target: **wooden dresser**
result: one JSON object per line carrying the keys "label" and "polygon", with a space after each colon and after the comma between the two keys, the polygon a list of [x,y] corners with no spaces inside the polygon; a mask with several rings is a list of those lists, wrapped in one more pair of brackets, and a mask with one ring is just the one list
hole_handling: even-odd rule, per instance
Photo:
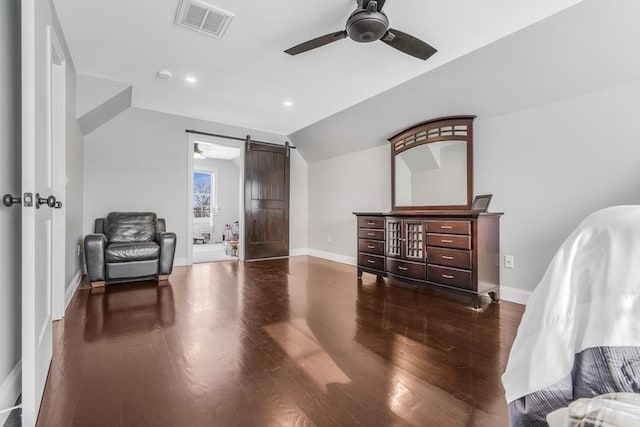
{"label": "wooden dresser", "polygon": [[416,285],[430,286],[471,296],[473,308],[479,308],[481,295],[488,293],[493,301],[499,301],[499,221],[502,213],[481,213],[470,211],[435,211],[408,211],[385,213],[368,213],[356,212],[358,227],[358,278],[365,272],[395,279]]}

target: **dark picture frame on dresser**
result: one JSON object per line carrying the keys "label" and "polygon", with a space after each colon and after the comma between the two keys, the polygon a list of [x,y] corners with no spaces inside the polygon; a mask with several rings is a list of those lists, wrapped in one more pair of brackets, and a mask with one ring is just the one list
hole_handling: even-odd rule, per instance
{"label": "dark picture frame on dresser", "polygon": [[492,196],[492,194],[488,194],[484,195],[477,195],[474,199],[471,208],[472,211],[483,212],[487,212],[489,207]]}
{"label": "dark picture frame on dresser", "polygon": [[[428,286],[470,296],[473,308],[480,308],[481,295],[488,294],[493,302],[498,302],[500,297],[499,240],[499,221],[502,213],[490,213],[471,210],[473,187],[473,116],[456,116],[431,120],[417,125],[391,137],[392,211],[387,213],[373,212],[354,212],[357,218],[358,260],[358,278],[365,272],[418,286]],[[452,159],[461,163],[450,167]],[[456,183],[451,188],[443,187],[452,182]],[[396,174],[396,164],[403,169]],[[410,205],[411,201],[418,201],[419,205]]]}

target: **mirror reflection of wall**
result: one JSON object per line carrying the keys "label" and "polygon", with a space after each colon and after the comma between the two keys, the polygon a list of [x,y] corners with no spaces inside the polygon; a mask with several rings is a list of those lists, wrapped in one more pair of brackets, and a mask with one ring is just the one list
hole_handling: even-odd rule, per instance
{"label": "mirror reflection of wall", "polygon": [[467,153],[465,141],[441,141],[415,146],[395,156],[395,194],[396,206],[460,205],[467,204]]}

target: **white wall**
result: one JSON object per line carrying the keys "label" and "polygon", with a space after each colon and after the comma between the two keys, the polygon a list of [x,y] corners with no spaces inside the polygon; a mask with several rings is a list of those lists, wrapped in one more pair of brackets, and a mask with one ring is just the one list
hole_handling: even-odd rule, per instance
{"label": "white wall", "polygon": [[229,160],[207,159],[194,159],[194,171],[216,171],[216,180],[217,204],[221,214],[215,214],[209,219],[194,218],[194,230],[196,229],[195,222],[204,222],[213,227],[212,241],[222,241],[222,233],[226,224],[231,224],[236,221],[240,220],[239,212],[240,194],[240,173],[237,162]]}
{"label": "white wall", "polygon": [[[0,205],[0,410],[13,406],[20,392],[21,326],[21,254],[21,212],[20,205],[9,208]],[[9,193],[19,197],[21,176],[20,163],[21,105],[20,98],[21,60],[20,45],[21,32],[20,25],[20,1],[0,1],[0,94],[0,170],[0,196]],[[0,425],[3,425],[10,413],[0,414]]]}
{"label": "white wall", "polygon": [[[640,80],[497,117],[476,120],[474,128],[474,193],[479,194],[494,194],[489,211],[505,212],[501,222],[501,253],[515,256],[515,270],[501,268],[501,285],[529,291],[534,289],[555,252],[564,239],[583,218],[594,210],[618,204],[640,204],[640,146],[634,125],[640,108]],[[390,163],[388,145],[309,164],[309,249],[332,253],[335,258],[354,259],[356,255],[356,223],[351,211],[387,211],[390,206]],[[332,243],[327,242],[327,234],[332,234]]]}
{"label": "white wall", "polygon": [[290,232],[290,256],[307,254],[308,248],[308,167],[307,163],[297,150],[291,149],[290,174]]}
{"label": "white wall", "polygon": [[[130,108],[85,137],[84,233],[92,232],[94,218],[105,216],[110,211],[132,211],[137,210],[152,211],[167,219],[167,230],[177,232],[176,265],[186,261],[186,242],[192,240],[186,236],[187,220],[187,153],[187,135],[184,129],[192,129],[241,137],[249,133],[254,139],[276,142],[284,142],[284,136],[136,108]],[[297,233],[304,228],[305,215],[291,215],[291,228],[295,234],[291,237],[294,242],[305,241]],[[299,197],[306,197],[300,194],[301,188],[292,185],[291,197],[292,203],[298,203]],[[305,169],[300,158],[292,155],[292,170]]]}
{"label": "white wall", "polygon": [[[389,147],[385,145],[308,164],[309,176],[309,217],[308,227],[309,245],[309,253],[345,262],[355,262],[356,252],[356,221],[353,211],[375,212],[388,211],[391,207],[391,196]],[[331,234],[331,243],[327,240]]]}
{"label": "white wall", "polygon": [[515,269],[501,269],[501,281],[503,285],[529,290],[534,289],[558,247],[585,216],[597,209],[619,204],[640,204],[640,149],[639,138],[634,125],[640,108],[640,80],[634,82],[509,114],[477,121],[475,128],[475,194],[493,193],[490,210],[506,212],[501,221],[501,253],[515,256]]}

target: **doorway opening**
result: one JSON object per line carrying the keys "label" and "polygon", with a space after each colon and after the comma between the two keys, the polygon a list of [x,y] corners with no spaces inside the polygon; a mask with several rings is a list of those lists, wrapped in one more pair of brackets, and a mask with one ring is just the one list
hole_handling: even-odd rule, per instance
{"label": "doorway opening", "polygon": [[190,166],[189,170],[188,225],[187,235],[192,237],[187,250],[188,264],[221,261],[236,261],[242,258],[242,243],[240,235],[243,207],[242,195],[244,162],[244,147],[243,143],[202,135],[189,135]]}

